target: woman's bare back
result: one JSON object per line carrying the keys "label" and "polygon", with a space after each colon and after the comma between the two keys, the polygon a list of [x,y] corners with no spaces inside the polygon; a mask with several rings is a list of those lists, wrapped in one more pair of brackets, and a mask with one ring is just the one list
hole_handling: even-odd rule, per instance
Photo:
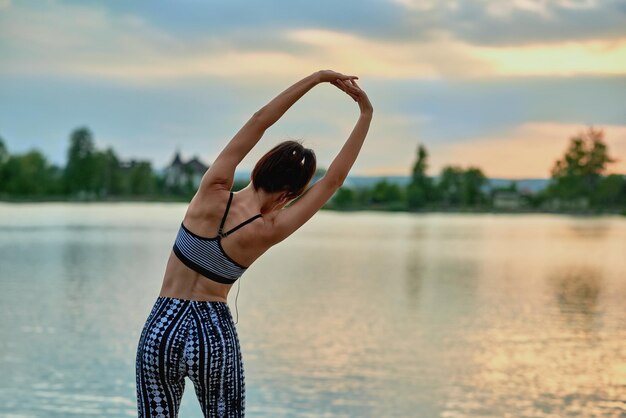
{"label": "woman's bare back", "polygon": [[[208,279],[201,274],[188,267],[171,250],[165,271],[160,296],[176,297],[182,299],[221,301],[226,302],[228,293],[233,284],[224,284]],[[248,267],[268,249],[268,240],[264,239],[272,214],[268,214],[249,223],[226,237],[221,238],[221,245],[227,256],[240,265]],[[223,190],[216,190],[202,195],[196,194],[190,203],[182,222],[184,226],[198,236],[209,238],[217,237],[220,222],[226,208],[229,195],[229,191]],[[224,231],[228,231],[250,217],[251,208],[245,207],[238,197],[239,193],[235,192],[224,224]]]}

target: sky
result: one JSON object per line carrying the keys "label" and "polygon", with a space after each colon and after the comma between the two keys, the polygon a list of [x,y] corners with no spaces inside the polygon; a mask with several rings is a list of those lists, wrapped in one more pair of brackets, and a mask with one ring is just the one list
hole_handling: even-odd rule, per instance
{"label": "sky", "polygon": [[[355,0],[302,2],[290,0],[258,1],[178,1],[0,0],[0,134],[12,154],[39,148],[54,164],[64,164],[71,131],[85,125],[92,131],[97,148],[112,147],[122,159],[149,159],[157,169],[168,165],[177,149],[185,159],[196,155],[209,164],[250,116],[289,85],[322,68],[358,76],[375,109],[369,135],[350,174],[362,175],[409,175],[420,143],[429,151],[428,175],[437,175],[445,165],[477,166],[490,178],[548,178],[553,162],[564,154],[570,139],[591,127],[603,129],[610,154],[619,160],[608,167],[608,173],[626,173],[626,0]],[[285,139],[298,139],[316,152],[319,167],[327,167],[342,146],[358,117],[358,105],[329,83],[316,86],[271,127],[238,168],[249,170],[270,147]]]}

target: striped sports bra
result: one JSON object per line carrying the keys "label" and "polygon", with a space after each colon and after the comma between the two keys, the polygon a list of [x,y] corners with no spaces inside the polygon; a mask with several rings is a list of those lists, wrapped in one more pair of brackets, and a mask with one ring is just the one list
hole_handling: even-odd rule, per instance
{"label": "striped sports bra", "polygon": [[186,266],[208,278],[217,282],[225,284],[233,284],[245,271],[250,266],[243,266],[232,259],[224,250],[221,243],[221,239],[229,235],[245,225],[262,216],[262,214],[257,214],[234,227],[227,232],[223,232],[223,228],[231,203],[233,196],[232,190],[216,237],[202,237],[190,231],[182,221],[173,247],[174,253]]}

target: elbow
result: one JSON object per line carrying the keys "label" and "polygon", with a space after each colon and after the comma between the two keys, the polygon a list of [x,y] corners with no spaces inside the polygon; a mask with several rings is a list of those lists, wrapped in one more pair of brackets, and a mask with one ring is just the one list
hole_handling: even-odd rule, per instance
{"label": "elbow", "polygon": [[261,108],[254,113],[251,119],[254,121],[258,121],[263,119],[264,115],[264,110],[265,109]]}
{"label": "elbow", "polygon": [[335,176],[328,176],[327,174],[326,182],[331,189],[337,190],[343,185],[345,178],[345,176],[339,176],[333,175]]}
{"label": "elbow", "polygon": [[263,129],[267,129],[271,124],[268,117],[267,112],[264,108],[261,108],[261,109],[255,112],[250,120],[250,123]]}

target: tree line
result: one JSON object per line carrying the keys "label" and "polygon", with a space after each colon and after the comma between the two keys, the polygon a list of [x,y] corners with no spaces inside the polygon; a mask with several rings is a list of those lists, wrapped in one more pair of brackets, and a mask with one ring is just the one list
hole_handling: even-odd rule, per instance
{"label": "tree line", "polygon": [[113,149],[98,150],[95,146],[93,136],[88,128],[82,127],[73,131],[70,135],[66,166],[62,167],[49,163],[44,155],[39,150],[31,150],[22,154],[9,154],[4,141],[0,137],[0,197],[7,198],[39,197],[44,198],[73,197],[79,199],[91,199],[106,198],[110,196],[147,196],[152,194],[158,189],[159,179],[153,172],[150,161],[132,160],[128,162],[122,162]]}
{"label": "tree line", "polygon": [[[422,144],[418,145],[416,159],[412,169],[410,181],[405,187],[383,180],[377,183],[371,188],[342,187],[333,199],[333,208],[342,209],[373,208],[416,211],[425,210],[488,210],[499,209],[588,212],[620,212],[626,214],[626,177],[620,174],[605,175],[608,165],[618,161],[609,155],[607,146],[604,141],[604,130],[589,127],[587,131],[578,134],[571,138],[565,154],[555,162],[550,171],[552,177],[547,187],[535,193],[518,189],[515,180],[505,187],[489,187],[488,180],[480,168],[471,166],[466,168],[455,165],[444,166],[437,178],[427,176],[428,152]],[[508,198],[509,203],[498,208],[498,199],[502,196]]]}
{"label": "tree line", "polygon": [[[604,139],[604,131],[590,127],[587,131],[571,137],[567,150],[551,169],[551,179],[547,187],[536,193],[519,190],[514,180],[506,187],[489,187],[488,180],[480,168],[471,166],[466,168],[455,165],[445,166],[437,177],[427,176],[428,153],[425,147],[419,144],[408,184],[402,185],[383,179],[368,187],[340,187],[326,207],[345,210],[370,209],[409,211],[438,210],[498,210],[498,200],[502,195],[513,202],[511,208],[525,210],[626,211],[626,176],[617,174],[605,175],[607,166],[617,160],[609,155]],[[163,175],[155,173],[149,161],[136,160],[122,161],[111,147],[101,150],[97,149],[91,131],[83,126],[70,133],[66,164],[64,168],[49,163],[44,155],[36,149],[22,154],[11,154],[0,137],[0,199],[74,199],[83,200],[128,199],[155,200],[173,199],[188,200],[196,190],[189,181],[181,187],[168,186]],[[235,191],[245,186],[245,182],[238,181],[234,186]],[[319,169],[316,178],[324,170]]]}

